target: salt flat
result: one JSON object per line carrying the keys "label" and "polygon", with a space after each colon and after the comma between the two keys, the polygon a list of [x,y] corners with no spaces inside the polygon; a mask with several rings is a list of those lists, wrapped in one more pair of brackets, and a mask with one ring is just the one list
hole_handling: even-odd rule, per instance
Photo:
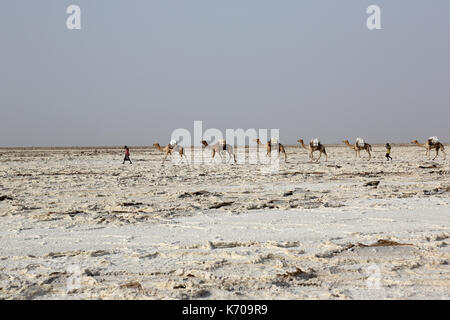
{"label": "salt flat", "polygon": [[[426,161],[425,150],[414,146],[393,146],[394,163],[385,162],[383,146],[374,146],[374,157],[369,163],[362,152],[363,159],[354,161],[354,152],[343,146],[328,146],[329,160],[311,164],[306,152],[298,147],[287,147],[288,163],[281,161],[279,170],[268,172],[263,164],[235,164],[209,163],[209,152],[205,151],[206,164],[161,164],[162,155],[153,148],[131,149],[132,165],[122,165],[122,149],[0,149],[0,225],[0,298],[39,299],[98,299],[191,299],[195,298],[218,299],[361,299],[449,299],[450,277],[449,261],[450,213],[450,160]],[[80,285],[74,288],[66,283],[73,278],[73,267],[80,272]],[[378,187],[364,185],[379,180]],[[261,148],[261,161],[267,160]]]}

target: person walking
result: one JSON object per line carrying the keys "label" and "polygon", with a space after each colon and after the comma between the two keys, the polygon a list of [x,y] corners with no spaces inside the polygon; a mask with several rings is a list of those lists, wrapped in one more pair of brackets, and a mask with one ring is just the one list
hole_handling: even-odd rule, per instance
{"label": "person walking", "polygon": [[126,146],[124,146],[125,152],[125,156],[123,162],[124,165],[125,161],[129,161],[131,165],[132,163],[130,159],[130,152],[128,147]]}
{"label": "person walking", "polygon": [[392,157],[390,155],[391,151],[391,147],[389,143],[387,143],[386,146],[386,157],[387,161],[391,160],[392,162]]}

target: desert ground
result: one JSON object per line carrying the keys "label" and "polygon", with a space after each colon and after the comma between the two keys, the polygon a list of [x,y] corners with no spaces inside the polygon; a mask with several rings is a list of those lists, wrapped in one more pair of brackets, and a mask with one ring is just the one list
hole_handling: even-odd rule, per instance
{"label": "desert ground", "polygon": [[[392,145],[393,162],[386,162],[383,145],[374,145],[372,161],[363,150],[360,159],[354,160],[355,153],[344,145],[326,146],[330,159],[314,163],[309,161],[307,151],[296,146],[287,146],[287,164],[282,160],[274,171],[266,163],[231,163],[209,162],[210,150],[204,153],[206,164],[194,159],[188,164],[168,161],[161,165],[163,155],[154,148],[130,148],[132,164],[122,164],[123,150],[119,148],[78,148],[0,149],[0,299],[450,299],[450,157],[429,161],[425,155],[425,149],[410,145]],[[262,147],[258,155],[263,162],[268,160]]]}

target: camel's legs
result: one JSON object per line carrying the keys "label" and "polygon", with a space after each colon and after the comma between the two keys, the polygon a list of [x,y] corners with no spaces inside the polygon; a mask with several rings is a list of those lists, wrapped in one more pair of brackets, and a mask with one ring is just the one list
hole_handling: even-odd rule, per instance
{"label": "camel's legs", "polygon": [[439,148],[436,148],[436,154],[434,158],[433,159],[434,161],[437,157],[439,152]]}
{"label": "camel's legs", "polygon": [[221,150],[220,149],[219,154],[221,158],[221,159],[222,164],[225,160],[225,164],[227,161],[227,157],[223,150]]}
{"label": "camel's legs", "polygon": [[222,152],[222,158],[225,162],[226,163],[230,160],[227,160],[227,150],[223,151],[222,149],[221,154]]}
{"label": "camel's legs", "polygon": [[185,153],[184,155],[184,150],[181,154],[180,152],[181,160],[182,163],[183,159],[185,159],[187,164],[189,164],[188,158],[187,157]]}
{"label": "camel's legs", "polygon": [[162,165],[166,160],[167,158],[170,153],[170,151],[167,151],[165,154],[164,159],[163,157]]}
{"label": "camel's legs", "polygon": [[228,151],[229,158],[228,162],[232,160],[231,159],[233,158],[233,151],[231,149],[227,148],[227,153]]}
{"label": "camel's legs", "polygon": [[318,158],[317,160],[315,159],[314,158],[314,151],[312,151],[309,153],[310,157],[310,161],[312,162],[316,161],[317,163]]}
{"label": "camel's legs", "polygon": [[279,150],[279,155],[281,150],[281,152],[283,152],[285,160],[285,164],[287,161],[287,155],[285,150],[283,146],[280,145]]}
{"label": "camel's legs", "polygon": [[325,153],[326,159],[325,161],[328,161],[328,156],[325,150],[323,150],[324,155]]}
{"label": "camel's legs", "polygon": [[369,150],[367,148],[367,150],[369,157],[368,161],[372,160],[371,159],[371,154]]}
{"label": "camel's legs", "polygon": [[218,150],[220,151],[217,152],[220,158],[220,162],[223,162],[223,158],[222,151]]}
{"label": "camel's legs", "polygon": [[277,156],[277,160],[279,160],[281,156],[281,152],[285,153],[284,154],[285,160],[286,163],[286,153],[282,151],[280,151],[282,152],[278,151]]}
{"label": "camel's legs", "polygon": [[181,147],[178,151],[178,152],[180,159],[180,163],[184,162],[183,161],[183,150]]}
{"label": "camel's legs", "polygon": [[224,160],[225,158],[225,163],[229,163],[231,161],[231,157],[230,152],[228,148],[228,146],[224,152],[223,150]]}
{"label": "camel's legs", "polygon": [[322,152],[320,150],[319,152],[319,156],[316,161],[317,163],[321,157]]}
{"label": "camel's legs", "polygon": [[266,152],[267,150],[266,154],[269,158],[270,156],[271,158],[272,146],[267,146]]}
{"label": "camel's legs", "polygon": [[212,151],[212,157],[210,162],[213,162],[215,155],[216,152],[214,148]]}

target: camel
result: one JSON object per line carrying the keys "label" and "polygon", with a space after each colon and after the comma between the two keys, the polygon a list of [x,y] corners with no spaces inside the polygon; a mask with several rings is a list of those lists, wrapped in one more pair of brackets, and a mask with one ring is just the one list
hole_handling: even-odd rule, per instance
{"label": "camel", "polygon": [[[267,155],[269,158],[271,155],[272,144],[278,144],[278,154],[279,156],[281,152],[282,153],[284,154],[285,162],[287,162],[287,157],[284,146],[280,143],[278,143],[276,139],[270,139],[272,140],[267,141],[266,145]],[[260,145],[264,145],[259,138],[254,141],[256,141],[258,146]],[[273,142],[271,141],[273,140]]]}
{"label": "camel", "polygon": [[172,140],[167,146],[163,147],[160,146],[159,143],[154,143],[153,146],[157,148],[157,149],[165,154],[164,158],[162,162],[163,164],[169,155],[173,156],[172,155],[172,151],[173,152],[179,151],[178,152],[181,158],[182,161],[184,156],[184,159],[185,157],[187,162],[188,162],[187,158],[184,152],[184,148],[180,146],[177,145],[176,141]]}
{"label": "camel", "polygon": [[354,150],[355,150],[355,161],[357,157],[361,158],[360,153],[361,150],[366,150],[369,156],[369,162],[371,159],[371,155],[370,151],[372,151],[372,148],[370,144],[364,142],[361,144],[358,143],[358,139],[361,139],[359,138],[358,138],[356,143],[353,145],[350,144],[348,140],[344,140],[343,143],[344,143],[349,147]]}
{"label": "camel", "polygon": [[326,157],[326,162],[328,159],[328,157],[324,146],[319,142],[318,141],[318,145],[314,145],[311,143],[307,145],[309,146],[305,146],[303,139],[298,139],[300,140],[297,140],[301,145],[303,148],[309,151],[309,157],[311,161],[314,161],[313,155],[313,154],[315,151],[319,151],[319,156],[315,161],[318,162],[322,154],[323,153]]}
{"label": "camel", "polygon": [[432,158],[430,154],[432,149],[434,149],[436,150],[436,154],[433,160],[435,160],[439,153],[439,150],[441,150],[444,156],[444,160],[446,159],[446,155],[444,147],[444,145],[438,141],[433,142],[432,139],[428,139],[426,143],[422,144],[421,144],[416,140],[414,140],[410,143],[415,144],[426,149],[426,154],[428,157],[428,159]]}
{"label": "camel", "polygon": [[221,138],[218,142],[213,145],[210,145],[204,140],[201,141],[202,145],[202,149],[208,148],[207,149],[212,149],[212,157],[211,162],[213,161],[216,153],[218,153],[221,158],[222,160],[223,158],[222,154],[225,150],[226,151],[230,157],[228,161],[227,162],[231,161],[232,157],[233,158],[235,163],[237,162],[236,157],[236,156],[233,151],[233,147],[231,145],[227,144],[225,140]]}

